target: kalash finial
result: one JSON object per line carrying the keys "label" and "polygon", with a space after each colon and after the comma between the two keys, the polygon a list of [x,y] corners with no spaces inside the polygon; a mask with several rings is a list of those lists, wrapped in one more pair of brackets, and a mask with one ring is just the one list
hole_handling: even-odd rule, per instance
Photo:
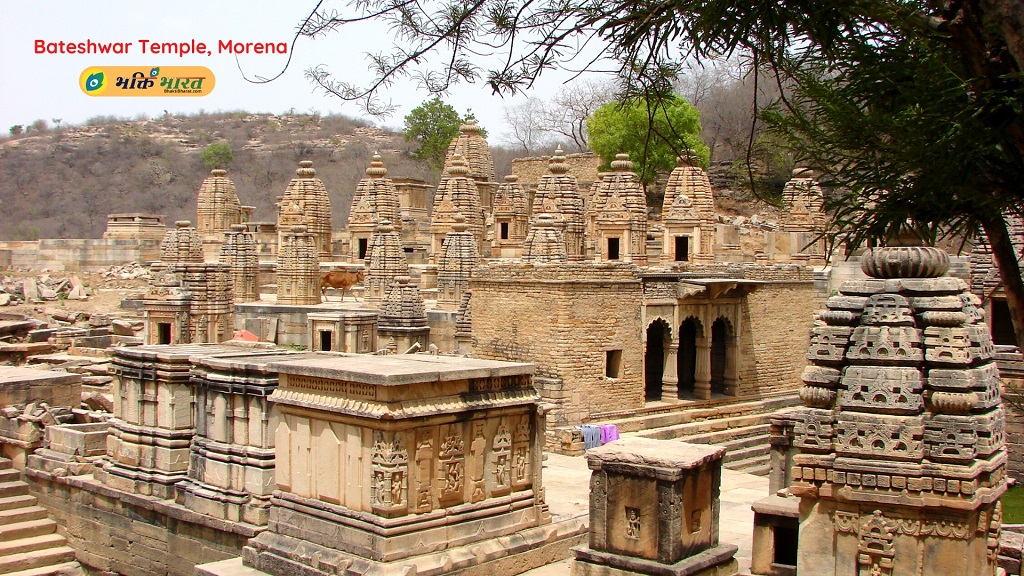
{"label": "kalash finial", "polygon": [[867,249],[861,259],[861,270],[870,277],[881,279],[912,278],[935,278],[943,276],[950,269],[950,262],[948,254],[943,250],[935,247],[915,246],[894,246]]}
{"label": "kalash finial", "polygon": [[549,161],[549,171],[553,174],[564,174],[568,172],[568,166],[566,162],[566,158],[562,149],[561,146],[558,146]]}
{"label": "kalash finial", "polygon": [[466,218],[460,211],[453,215],[454,222],[452,225],[452,229],[457,233],[461,233],[467,231],[469,227],[466,222]]}
{"label": "kalash finial", "polygon": [[315,177],[316,171],[312,168],[313,162],[305,159],[304,161],[300,161],[299,165],[300,167],[296,170],[296,174],[301,178],[311,178]]}
{"label": "kalash finial", "polygon": [[364,171],[369,177],[374,179],[378,178],[382,178],[387,175],[387,170],[378,151],[377,153],[376,151],[371,160],[370,166]]}
{"label": "kalash finial", "polygon": [[611,163],[611,168],[617,172],[628,172],[632,170],[633,166],[633,162],[630,160],[628,155],[620,152]]}
{"label": "kalash finial", "polygon": [[394,232],[395,229],[391,221],[387,219],[383,219],[385,220],[381,220],[375,228],[375,232],[380,233],[389,233]]}
{"label": "kalash finial", "polygon": [[481,128],[478,124],[475,118],[468,118],[460,127],[460,131],[466,134],[480,134]]}
{"label": "kalash finial", "polygon": [[452,178],[459,177],[466,177],[469,171],[461,153],[455,153],[452,157],[450,164],[447,170],[448,177]]}

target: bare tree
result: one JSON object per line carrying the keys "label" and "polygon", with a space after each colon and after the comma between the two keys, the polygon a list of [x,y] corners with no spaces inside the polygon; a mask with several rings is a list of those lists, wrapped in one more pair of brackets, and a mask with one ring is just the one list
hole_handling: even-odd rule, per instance
{"label": "bare tree", "polygon": [[539,148],[545,146],[548,139],[547,130],[544,124],[546,107],[545,102],[537,98],[530,97],[519,104],[505,107],[504,116],[510,131],[503,134],[504,141],[521,150],[527,154],[532,154]]}
{"label": "bare tree", "polygon": [[566,85],[552,98],[551,105],[546,108],[543,124],[546,130],[568,139],[576,151],[588,150],[587,120],[600,106],[614,99],[614,88],[611,83],[588,80],[581,80]]}

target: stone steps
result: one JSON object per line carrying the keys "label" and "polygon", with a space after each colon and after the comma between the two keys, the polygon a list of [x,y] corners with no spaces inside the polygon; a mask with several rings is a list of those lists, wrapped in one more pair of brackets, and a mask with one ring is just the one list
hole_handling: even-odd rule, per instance
{"label": "stone steps", "polygon": [[12,468],[10,460],[0,458],[0,574],[19,576],[77,576],[85,573],[75,558],[75,551],[67,545],[67,538],[57,533],[57,523],[49,518],[46,509],[37,505],[37,499],[29,494],[29,485],[20,480],[20,473]]}
{"label": "stone steps", "polygon": [[42,519],[11,523],[0,527],[0,541],[10,541],[18,539],[54,533],[57,526],[55,522],[47,518]]}
{"label": "stone steps", "polygon": [[760,398],[719,398],[701,401],[682,401],[676,404],[667,404],[642,410],[635,416],[617,418],[612,414],[595,415],[593,421],[605,424],[615,424],[621,433],[643,432],[701,422],[711,422],[725,419],[768,414],[784,409],[802,405],[796,390],[783,393],[778,393]]}
{"label": "stone steps", "polygon": [[[675,440],[700,444],[711,444],[725,447],[727,451],[723,459],[723,466],[728,469],[763,476],[769,474],[771,447],[769,441],[770,416],[772,412],[766,408],[776,406],[776,401],[753,406],[746,406],[749,412],[739,415],[681,423],[666,427],[640,431],[634,435],[665,440]],[[788,401],[784,409],[789,407]]]}
{"label": "stone steps", "polygon": [[85,574],[79,562],[75,561],[71,561],[53,565],[34,568],[6,573],[10,576],[79,576]]}
{"label": "stone steps", "polygon": [[24,494],[22,495],[9,496],[0,498],[0,511],[5,511],[17,508],[33,506],[37,503],[37,499],[35,497],[28,494]]}
{"label": "stone steps", "polygon": [[4,526],[16,523],[45,519],[47,518],[47,511],[42,507],[35,505],[32,505],[23,507],[0,511],[0,526]]}
{"label": "stone steps", "polygon": [[29,486],[25,483],[19,480],[15,481],[5,482],[0,482],[0,498],[28,495],[29,493]]}
{"label": "stone steps", "polygon": [[0,558],[16,554],[57,547],[64,547],[66,544],[66,539],[55,531],[54,533],[37,536],[5,542],[0,542]]}
{"label": "stone steps", "polygon": [[29,570],[36,569],[52,568],[53,566],[66,563],[75,562],[75,553],[73,549],[65,545],[18,553],[0,557],[0,574],[22,573]]}

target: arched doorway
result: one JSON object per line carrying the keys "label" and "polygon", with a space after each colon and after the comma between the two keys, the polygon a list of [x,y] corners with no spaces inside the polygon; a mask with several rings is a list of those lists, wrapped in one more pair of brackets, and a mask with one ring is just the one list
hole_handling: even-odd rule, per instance
{"label": "arched doorway", "polygon": [[662,395],[662,384],[664,369],[664,362],[667,345],[670,340],[670,331],[668,325],[664,320],[658,319],[651,323],[647,329],[647,340],[645,356],[645,401],[651,401],[660,400]]}
{"label": "arched doorway", "polygon": [[726,391],[726,371],[727,363],[731,360],[728,356],[728,348],[727,341],[729,337],[729,328],[727,320],[720,317],[712,324],[711,361],[711,390],[713,394],[724,394]]}
{"label": "arched doorway", "polygon": [[695,389],[698,328],[698,324],[696,318],[690,317],[681,324],[679,334],[679,346],[677,358],[678,390],[679,396],[692,395]]}

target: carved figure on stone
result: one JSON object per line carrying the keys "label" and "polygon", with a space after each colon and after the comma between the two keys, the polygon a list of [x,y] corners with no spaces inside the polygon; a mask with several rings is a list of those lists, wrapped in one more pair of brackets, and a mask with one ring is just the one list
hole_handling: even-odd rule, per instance
{"label": "carved figure on stone", "polygon": [[626,538],[634,540],[640,540],[641,523],[639,509],[631,507],[626,507],[626,517],[627,521],[625,531]]}
{"label": "carved figure on stone", "polygon": [[486,493],[484,477],[484,459],[487,442],[483,432],[484,422],[475,420],[472,424],[472,435],[473,439],[470,446],[470,470],[472,486],[472,492],[471,501],[476,502],[483,501],[486,497]]}

